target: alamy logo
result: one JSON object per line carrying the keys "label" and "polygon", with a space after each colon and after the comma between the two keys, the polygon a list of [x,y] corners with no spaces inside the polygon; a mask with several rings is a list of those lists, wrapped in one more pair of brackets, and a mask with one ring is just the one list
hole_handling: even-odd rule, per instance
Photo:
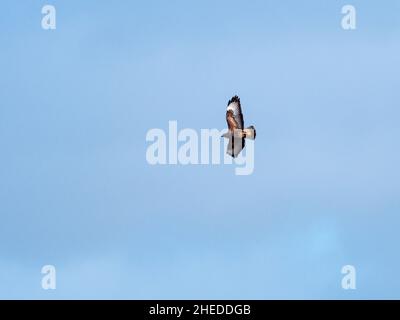
{"label": "alamy logo", "polygon": [[42,267],[41,272],[43,275],[41,283],[42,289],[47,290],[51,289],[54,290],[56,289],[56,268],[52,265],[46,265]]}
{"label": "alamy logo", "polygon": [[355,30],[356,28],[356,10],[354,6],[350,5],[346,5],[342,7],[342,14],[344,15],[341,22],[341,25],[344,30]]}
{"label": "alamy logo", "polygon": [[55,30],[56,28],[56,10],[54,6],[50,5],[44,5],[41,11],[44,16],[43,17],[41,23],[42,28],[45,30]]}
{"label": "alamy logo", "polygon": [[227,130],[209,129],[200,129],[200,139],[199,134],[195,129],[186,128],[178,131],[178,126],[177,121],[169,121],[168,132],[166,132],[162,129],[158,128],[150,129],[146,135],[146,141],[152,143],[147,147],[146,154],[146,161],[151,165],[164,165],[168,164],[173,165],[196,165],[201,164],[206,165],[211,163],[212,165],[227,164],[236,164],[235,171],[235,175],[249,175],[253,173],[254,169],[254,140],[247,140],[245,149],[234,158],[224,151],[229,150],[228,146],[230,140],[222,138],[226,135]]}
{"label": "alamy logo", "polygon": [[347,290],[350,289],[356,289],[356,270],[354,266],[350,265],[346,265],[342,267],[341,272],[344,276],[341,283],[343,289]]}

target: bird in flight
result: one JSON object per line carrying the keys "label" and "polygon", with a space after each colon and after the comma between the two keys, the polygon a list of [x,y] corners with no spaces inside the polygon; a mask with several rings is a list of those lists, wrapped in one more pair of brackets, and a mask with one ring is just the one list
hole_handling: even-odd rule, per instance
{"label": "bird in flight", "polygon": [[227,149],[227,154],[231,155],[234,158],[236,158],[245,146],[245,139],[249,139],[254,140],[256,136],[256,131],[254,126],[244,128],[244,121],[242,112],[241,107],[240,98],[236,95],[228,101],[226,112],[226,119],[228,127],[228,132],[221,136],[230,140],[229,141]]}

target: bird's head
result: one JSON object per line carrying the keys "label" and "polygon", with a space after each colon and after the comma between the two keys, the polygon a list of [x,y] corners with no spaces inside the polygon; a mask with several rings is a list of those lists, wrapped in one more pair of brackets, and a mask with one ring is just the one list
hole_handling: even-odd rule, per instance
{"label": "bird's head", "polygon": [[222,135],[221,136],[221,137],[226,138],[228,138],[229,140],[230,136],[229,131],[227,132]]}
{"label": "bird's head", "polygon": [[232,116],[234,116],[234,109],[230,106],[228,106],[227,111],[228,114]]}

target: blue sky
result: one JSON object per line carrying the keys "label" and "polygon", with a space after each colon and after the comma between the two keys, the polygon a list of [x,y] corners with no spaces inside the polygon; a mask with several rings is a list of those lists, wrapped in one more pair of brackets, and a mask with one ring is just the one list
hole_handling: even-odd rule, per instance
{"label": "blue sky", "polygon": [[[184,298],[259,299],[400,298],[399,218],[400,200],[399,102],[398,77],[400,73],[400,3],[396,1],[219,1],[117,1],[5,1],[1,3],[0,44],[0,298],[47,299],[75,298],[166,299]],[[240,94],[247,123],[256,125],[255,170],[251,176],[235,176],[232,166],[150,166],[146,161],[146,132],[152,128],[168,129],[168,120],[177,120],[179,128],[225,128],[225,103],[234,94]],[[351,3],[357,8],[357,31],[344,31],[340,26],[342,5]],[[57,268],[57,290],[44,291],[41,287],[41,267],[48,263]],[[56,5],[57,29],[49,32],[41,29],[41,7],[46,4]],[[342,290],[340,269],[349,263],[357,269],[357,290]],[[238,190],[237,200],[233,206],[230,200],[232,190]]]}

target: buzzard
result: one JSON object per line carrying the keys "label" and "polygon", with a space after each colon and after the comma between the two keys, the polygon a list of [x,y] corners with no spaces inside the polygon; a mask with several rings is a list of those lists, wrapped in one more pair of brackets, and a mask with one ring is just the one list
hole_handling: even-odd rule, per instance
{"label": "buzzard", "polygon": [[245,140],[246,138],[254,140],[256,136],[256,131],[254,126],[244,128],[244,121],[242,112],[241,107],[240,98],[236,95],[228,101],[226,115],[226,119],[228,127],[228,132],[221,136],[230,140],[229,141],[227,149],[227,154],[231,155],[234,158],[236,158],[245,146]]}

